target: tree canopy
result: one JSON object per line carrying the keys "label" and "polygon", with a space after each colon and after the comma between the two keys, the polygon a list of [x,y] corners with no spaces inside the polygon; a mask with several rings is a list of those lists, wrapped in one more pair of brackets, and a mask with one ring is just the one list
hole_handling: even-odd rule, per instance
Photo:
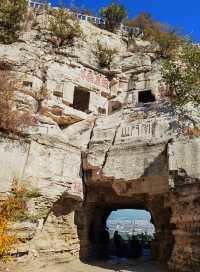
{"label": "tree canopy", "polygon": [[195,106],[200,105],[200,46],[187,41],[179,50],[177,53],[176,58],[168,60],[163,61],[162,68],[162,72],[163,78],[169,90],[171,96],[176,105],[182,106],[189,102],[193,103]]}
{"label": "tree canopy", "polygon": [[128,26],[131,27],[138,27],[142,30],[144,35],[144,39],[152,42],[156,42],[159,46],[158,54],[160,57],[167,58],[171,58],[178,46],[182,44],[184,39],[180,36],[177,33],[176,29],[168,25],[160,23],[159,21],[154,20],[150,14],[145,12],[144,12],[140,14],[134,19],[130,20],[129,19]]}
{"label": "tree canopy", "polygon": [[78,20],[74,14],[69,12],[65,9],[61,7],[54,11],[52,15],[49,20],[50,22],[49,29],[51,33],[52,37],[51,42],[55,45],[59,47],[65,45],[73,45],[75,39],[83,37],[83,33],[80,24]]}
{"label": "tree canopy", "polygon": [[106,29],[112,32],[115,32],[120,26],[120,25],[125,18],[127,18],[128,13],[124,6],[119,4],[114,1],[112,1],[112,3],[107,7],[101,9],[100,11],[100,15],[105,18],[105,25]]}
{"label": "tree canopy", "polygon": [[0,3],[0,42],[7,43],[11,43],[17,40],[20,31],[22,27],[23,21],[24,21],[27,8],[27,0],[1,0]]}

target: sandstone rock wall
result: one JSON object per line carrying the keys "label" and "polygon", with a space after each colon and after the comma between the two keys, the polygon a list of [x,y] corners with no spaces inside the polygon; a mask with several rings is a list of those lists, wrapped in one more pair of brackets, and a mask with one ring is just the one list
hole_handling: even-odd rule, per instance
{"label": "sandstone rock wall", "polygon": [[199,234],[200,219],[199,214],[200,203],[199,200],[199,167],[200,163],[199,156],[199,139],[195,139],[188,141],[175,141],[169,145],[169,168],[173,189],[173,193],[170,194],[170,202],[172,213],[171,222],[175,227],[174,231],[175,243],[172,255],[169,262],[169,266],[172,271],[198,271],[200,266]]}
{"label": "sandstone rock wall", "polygon": [[[86,40],[76,42],[74,47],[54,48],[48,43],[48,32],[46,28],[46,17],[41,15],[37,18],[39,25],[30,31],[22,34],[19,41],[11,45],[0,45],[0,63],[8,66],[4,71],[14,76],[17,82],[17,90],[15,94],[16,107],[29,111],[36,121],[35,125],[25,129],[20,137],[4,133],[0,134],[0,198],[3,202],[10,193],[13,178],[18,177],[30,190],[34,189],[39,193],[28,201],[29,220],[14,223],[12,229],[23,242],[16,246],[14,253],[31,257],[38,257],[53,261],[65,261],[75,257],[88,258],[98,251],[98,244],[91,240],[91,232],[97,232],[105,227],[107,217],[111,211],[121,208],[137,208],[150,210],[156,230],[156,238],[152,246],[154,256],[169,263],[171,271],[192,271],[198,272],[200,256],[199,237],[199,202],[200,192],[199,181],[200,175],[199,138],[187,132],[199,126],[199,110],[189,106],[181,110],[174,109],[169,103],[164,86],[160,81],[160,62],[156,55],[154,46],[138,38],[131,43],[124,37],[99,29],[88,23],[82,23]],[[93,52],[98,38],[101,43],[118,49],[110,70],[100,68]],[[77,107],[76,96],[90,97],[83,109]],[[140,93],[146,91],[156,100],[151,103],[142,102]]]}

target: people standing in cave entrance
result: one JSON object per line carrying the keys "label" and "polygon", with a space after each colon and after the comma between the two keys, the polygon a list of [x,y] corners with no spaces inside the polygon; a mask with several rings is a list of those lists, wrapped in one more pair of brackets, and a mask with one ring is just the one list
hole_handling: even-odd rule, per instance
{"label": "people standing in cave entrance", "polygon": [[101,242],[103,246],[104,251],[103,252],[103,256],[104,258],[108,258],[109,254],[109,248],[110,238],[108,229],[107,227],[102,231],[101,238]]}
{"label": "people standing in cave entrance", "polygon": [[120,258],[122,254],[122,239],[118,232],[119,231],[115,231],[114,233],[113,240],[114,248],[117,259],[117,264],[119,260],[118,261],[119,256]]}
{"label": "people standing in cave entrance", "polygon": [[142,247],[139,240],[133,235],[131,240],[132,256],[135,260],[136,259],[140,257],[141,257],[142,253]]}

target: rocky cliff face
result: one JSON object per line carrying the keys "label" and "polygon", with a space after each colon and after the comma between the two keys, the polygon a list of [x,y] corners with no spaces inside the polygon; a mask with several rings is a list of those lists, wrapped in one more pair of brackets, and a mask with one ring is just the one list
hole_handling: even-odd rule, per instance
{"label": "rocky cliff face", "polygon": [[[155,256],[169,262],[170,271],[198,271],[200,264],[199,230],[200,226],[200,189],[199,185],[200,175],[200,139],[190,134],[199,124],[199,111],[189,106],[182,110],[175,110],[170,104],[160,74],[160,62],[157,58],[155,48],[149,43],[136,38],[130,43],[122,34],[115,35],[87,23],[82,23],[85,39],[76,43],[74,47],[55,49],[47,42],[48,32],[45,26],[45,15],[36,17],[40,25],[21,35],[19,42],[9,45],[0,45],[0,59],[17,80],[16,105],[21,109],[27,109],[36,120],[36,124],[26,129],[22,137],[4,134],[0,134],[0,197],[3,202],[9,194],[13,177],[17,177],[29,188],[37,190],[38,194],[29,199],[28,208],[31,220],[13,223],[12,229],[20,239],[21,243],[17,244],[14,254],[58,260],[68,260],[74,257],[88,258],[98,251],[98,246],[91,238],[92,231],[97,233],[105,226],[107,217],[111,211],[117,208],[140,208],[150,210],[156,230],[156,239],[152,245]],[[118,49],[110,70],[100,68],[93,52],[98,39],[104,44]],[[47,90],[44,96],[40,96],[43,89]]]}

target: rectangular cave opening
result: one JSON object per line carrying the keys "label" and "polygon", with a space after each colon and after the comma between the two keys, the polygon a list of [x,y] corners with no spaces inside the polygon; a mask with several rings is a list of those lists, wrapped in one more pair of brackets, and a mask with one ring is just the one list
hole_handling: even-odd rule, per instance
{"label": "rectangular cave opening", "polygon": [[154,95],[153,95],[151,90],[147,90],[143,91],[140,91],[138,94],[138,103],[148,103],[155,102],[156,100]]}
{"label": "rectangular cave opening", "polygon": [[90,94],[90,92],[83,88],[79,87],[75,87],[74,92],[73,104],[73,108],[87,113],[89,110]]}

